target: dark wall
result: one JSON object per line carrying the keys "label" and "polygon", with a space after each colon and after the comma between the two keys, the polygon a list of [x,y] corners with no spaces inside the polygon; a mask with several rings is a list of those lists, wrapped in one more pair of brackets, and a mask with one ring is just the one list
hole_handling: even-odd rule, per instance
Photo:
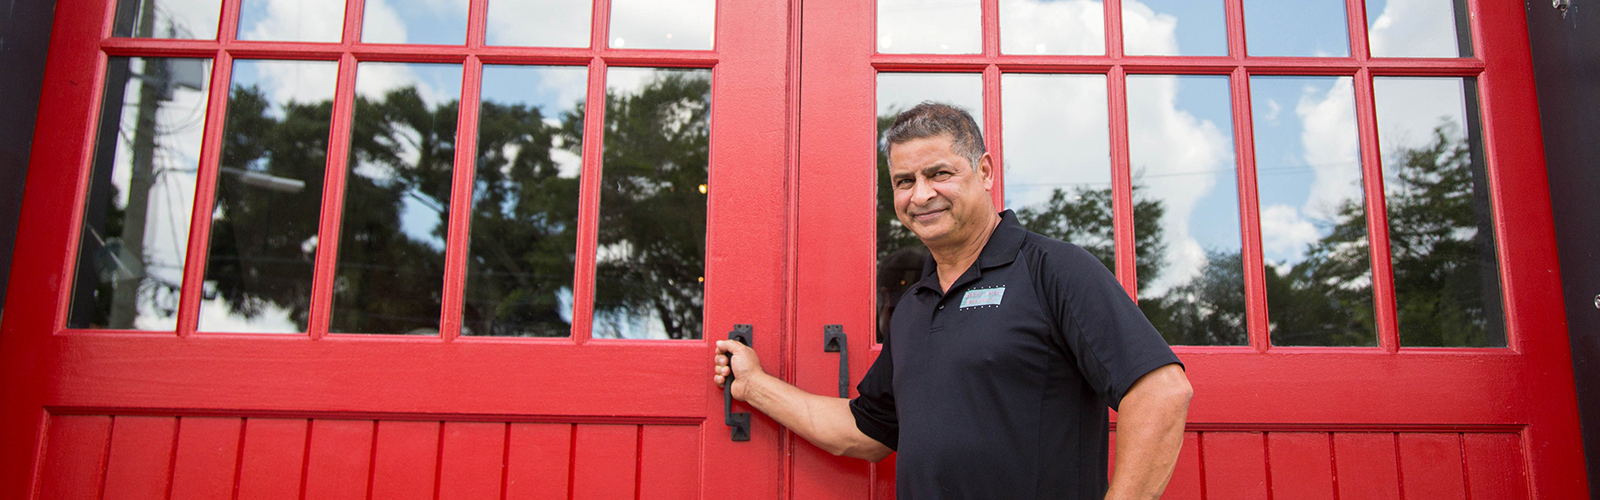
{"label": "dark wall", "polygon": [[55,4],[55,0],[0,0],[0,63],[0,306],[4,301],[11,263],[27,165],[42,84],[42,79]]}
{"label": "dark wall", "polygon": [[1566,13],[1553,9],[1551,0],[1527,0],[1530,38],[1551,191],[1577,391],[1583,427],[1592,498],[1600,499],[1600,294],[1600,210],[1600,3],[1592,0],[1571,0]]}

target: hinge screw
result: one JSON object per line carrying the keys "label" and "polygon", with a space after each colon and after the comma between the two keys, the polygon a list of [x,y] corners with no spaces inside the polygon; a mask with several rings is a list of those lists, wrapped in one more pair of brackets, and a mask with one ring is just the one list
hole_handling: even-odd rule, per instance
{"label": "hinge screw", "polygon": [[1600,309],[1600,295],[1596,295],[1595,300],[1595,305],[1597,309]]}

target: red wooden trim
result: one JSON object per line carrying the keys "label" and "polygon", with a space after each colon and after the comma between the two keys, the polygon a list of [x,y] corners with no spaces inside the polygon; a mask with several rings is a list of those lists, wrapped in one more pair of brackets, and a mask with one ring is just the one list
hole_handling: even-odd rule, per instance
{"label": "red wooden trim", "polygon": [[208,256],[212,215],[224,133],[226,112],[231,86],[232,57],[224,51],[218,50],[215,55],[205,116],[202,144],[197,166],[193,205],[190,220],[185,266],[182,279],[176,325],[176,334],[181,337],[191,335],[197,328],[197,320]]}
{"label": "red wooden trim", "polygon": [[1244,286],[1248,343],[1259,352],[1266,352],[1270,347],[1267,291],[1265,281],[1257,181],[1249,81],[1249,77],[1243,68],[1238,68],[1230,78],[1233,130],[1236,153],[1238,212],[1242,241]]}
{"label": "red wooden trim", "polygon": [[1116,273],[1130,297],[1137,301],[1138,278],[1137,274],[1136,231],[1133,209],[1130,149],[1125,75],[1122,67],[1113,67],[1107,78],[1111,149],[1114,236],[1116,248]]}
{"label": "red wooden trim", "polygon": [[1355,77],[1354,84],[1358,131],[1360,138],[1362,172],[1369,246],[1369,258],[1372,265],[1372,286],[1379,347],[1393,354],[1399,347],[1396,305],[1382,162],[1382,154],[1378,135],[1372,77],[1364,70]]}
{"label": "red wooden trim", "polygon": [[449,207],[440,325],[441,339],[446,342],[454,341],[461,333],[462,312],[468,255],[470,251],[470,227],[473,204],[472,194],[476,169],[477,136],[482,78],[482,63],[470,55],[463,66],[463,81],[458,120],[451,195]]}
{"label": "red wooden trim", "polygon": [[997,67],[991,65],[986,67],[982,75],[983,83],[982,96],[987,148],[991,156],[994,173],[994,186],[990,194],[995,206],[1005,208],[1003,137],[1002,131],[1003,127],[1003,102],[1001,98],[1001,86],[1002,74]]}
{"label": "red wooden trim", "polygon": [[[1245,16],[1243,6],[1243,0],[1224,0],[1226,32],[1228,52],[1227,58],[1236,61],[1241,61],[1248,58],[1247,38],[1245,34]],[[1312,61],[1326,61],[1335,58],[1293,58],[1297,59],[1308,59]],[[1270,60],[1270,58],[1249,58],[1252,59],[1266,59]]]}
{"label": "red wooden trim", "polygon": [[[356,94],[357,61],[353,56],[347,54],[341,58],[339,65],[326,163],[322,205],[319,217],[318,241],[307,331],[311,339],[321,339],[329,330],[332,311],[333,294],[344,197],[347,162],[350,150],[350,138]],[[345,30],[352,29],[347,19]]]}
{"label": "red wooden trim", "polygon": [[573,290],[572,341],[582,344],[588,342],[592,333],[593,311],[596,266],[599,210],[604,138],[606,65],[603,59],[596,56],[589,66],[588,83],[585,111],[584,141],[582,147],[582,157]]}
{"label": "red wooden trim", "polygon": [[346,0],[346,10],[343,28],[341,34],[341,44],[348,49],[361,43],[365,0]]}
{"label": "red wooden trim", "polygon": [[1124,34],[1122,30],[1122,13],[1121,0],[1104,0],[1102,5],[1103,11],[1105,42],[1105,56],[1115,61],[1119,61],[1125,58],[1124,49]]}

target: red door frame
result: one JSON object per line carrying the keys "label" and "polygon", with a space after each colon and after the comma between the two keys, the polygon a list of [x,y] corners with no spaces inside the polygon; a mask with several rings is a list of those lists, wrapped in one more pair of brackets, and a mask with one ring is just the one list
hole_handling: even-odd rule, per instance
{"label": "red door frame", "polygon": [[[1125,74],[1196,74],[1230,76],[1245,266],[1249,347],[1177,347],[1197,389],[1189,415],[1191,431],[1511,432],[1519,437],[1532,498],[1575,498],[1587,491],[1562,301],[1523,2],[1508,0],[1470,1],[1475,58],[1375,58],[1368,55],[1364,1],[1346,0],[1352,57],[1245,57],[1242,0],[1225,0],[1230,57],[1126,56],[1122,49],[1121,0],[1105,0],[1106,56],[1049,56],[1000,54],[998,0],[982,0],[983,52],[971,55],[876,54],[874,0],[807,0],[804,11],[799,198],[799,283],[796,378],[801,387],[822,394],[833,390],[832,355],[821,352],[821,324],[843,323],[856,349],[872,355],[855,357],[851,369],[857,380],[880,350],[870,340],[873,324],[874,199],[875,89],[877,72],[979,72],[985,81],[984,114],[990,152],[1003,164],[1000,80],[1002,73],[1094,73],[1108,76],[1118,277],[1136,295],[1126,104]],[[1378,348],[1319,348],[1271,346],[1268,335],[1248,79],[1252,75],[1334,75],[1354,77],[1372,255],[1379,338]],[[1396,324],[1372,80],[1374,76],[1475,76],[1479,82],[1509,344],[1505,349],[1401,348]],[[875,498],[892,498],[892,472],[839,460],[803,444],[795,450],[794,497],[819,498],[837,484],[873,488]]]}
{"label": "red door frame", "polygon": [[[783,462],[777,451],[788,434],[768,419],[755,419],[750,443],[729,444],[719,389],[709,382],[710,343],[737,323],[754,324],[756,348],[779,373],[787,370],[783,337],[789,329],[790,209],[787,192],[794,174],[794,82],[773,75],[794,75],[791,37],[798,20],[786,2],[718,2],[716,48],[707,52],[607,48],[609,0],[594,0],[592,49],[535,49],[484,45],[487,0],[470,2],[467,45],[386,45],[359,43],[363,0],[348,0],[342,43],[251,42],[235,40],[240,0],[224,0],[219,40],[110,39],[114,0],[61,0],[57,6],[42,104],[28,177],[10,294],[0,338],[0,375],[6,382],[0,422],[0,495],[24,499],[38,493],[49,422],[53,415],[160,415],[701,425],[699,493],[751,498],[776,496],[779,475],[757,475],[740,482],[711,482],[708,475],[735,468],[780,470]],[[471,200],[478,90],[483,64],[587,65],[589,73],[588,103],[603,103],[607,66],[691,67],[713,69],[712,149],[708,206],[705,341],[637,341],[590,339],[603,106],[589,106],[584,156],[573,335],[563,339],[504,339],[459,337],[470,203],[451,204],[440,337],[427,338],[329,334],[328,325],[357,61],[460,63],[465,68],[452,198]],[[236,57],[338,61],[339,67],[309,333],[297,335],[245,335],[194,333],[232,62]],[[204,143],[177,332],[67,330],[65,325],[83,203],[107,58],[115,56],[197,57],[214,59]]]}

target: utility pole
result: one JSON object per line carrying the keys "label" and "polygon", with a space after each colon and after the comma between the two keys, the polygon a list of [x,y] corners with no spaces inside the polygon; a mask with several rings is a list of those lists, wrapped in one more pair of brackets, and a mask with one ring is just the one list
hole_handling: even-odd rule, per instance
{"label": "utility pole", "polygon": [[[169,90],[167,69],[160,59],[145,57],[142,77],[136,78],[140,83],[140,94],[132,143],[131,172],[121,238],[122,261],[126,266],[115,273],[114,293],[108,326],[113,329],[132,329],[138,314],[139,289],[147,277],[144,244],[150,191],[155,180],[153,159],[156,145],[156,120],[161,101],[167,99]],[[153,34],[155,18],[154,0],[143,0],[134,37],[149,37]],[[114,126],[121,127],[120,121]]]}

